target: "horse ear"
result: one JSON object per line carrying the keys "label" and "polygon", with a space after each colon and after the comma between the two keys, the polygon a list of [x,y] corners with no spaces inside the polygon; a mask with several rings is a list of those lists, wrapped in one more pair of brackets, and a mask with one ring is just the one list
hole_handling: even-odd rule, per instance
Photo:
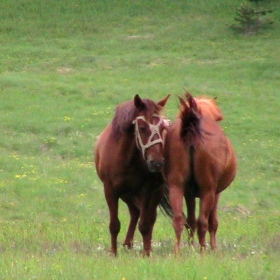
{"label": "horse ear", "polygon": [[156,104],[160,105],[162,107],[164,107],[166,103],[170,96],[170,94],[168,95],[163,99]]}
{"label": "horse ear", "polygon": [[186,104],[185,100],[181,97],[180,96],[178,97],[182,106],[186,106]]}
{"label": "horse ear", "polygon": [[188,92],[186,93],[186,97],[188,101],[190,108],[192,108],[197,109],[197,105],[193,96]]}
{"label": "horse ear", "polygon": [[138,94],[136,94],[134,98],[134,104],[136,108],[140,111],[144,110],[146,107],[145,103],[144,103]]}

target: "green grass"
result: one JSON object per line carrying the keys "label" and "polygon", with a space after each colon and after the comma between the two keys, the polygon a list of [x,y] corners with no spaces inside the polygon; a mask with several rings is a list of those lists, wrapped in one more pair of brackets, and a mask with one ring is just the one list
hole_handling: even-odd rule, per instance
{"label": "green grass", "polygon": [[[12,1],[4,0],[0,12],[0,132],[0,229],[0,279],[222,279],[278,279],[280,275],[279,265],[280,241],[279,229],[280,205],[279,187],[280,157],[279,93],[280,83],[279,56],[280,6],[277,0],[269,2],[274,8],[274,26],[254,36],[246,36],[235,33],[230,27],[234,20],[234,11],[242,1],[158,1],[115,1],[111,0],[101,1]],[[141,257],[141,235],[137,232],[135,249],[129,253],[120,246],[119,256],[115,259],[108,255],[110,244],[108,228],[108,212],[101,183],[96,174],[93,162],[92,149],[97,136],[111,119],[116,105],[134,97],[135,93],[158,100],[171,93],[165,114],[173,120],[178,110],[177,96],[186,89],[196,95],[216,96],[225,116],[223,128],[232,141],[237,152],[239,164],[238,176],[230,188],[222,194],[219,209],[218,251],[201,257],[196,243],[194,248],[184,247],[182,257],[173,256],[174,235],[171,223],[160,212],[154,231],[154,251],[150,260]],[[125,206],[121,203],[120,216],[122,227],[119,238],[120,243],[124,238],[128,221],[128,214]]]}

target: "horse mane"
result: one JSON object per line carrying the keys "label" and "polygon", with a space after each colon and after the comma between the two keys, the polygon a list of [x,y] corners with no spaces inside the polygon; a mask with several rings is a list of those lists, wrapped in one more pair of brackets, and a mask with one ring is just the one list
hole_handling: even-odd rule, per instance
{"label": "horse mane", "polygon": [[194,99],[201,114],[205,117],[211,118],[212,120],[219,121],[223,120],[223,116],[221,111],[216,102],[216,98],[200,97],[196,98],[194,98]]}
{"label": "horse mane", "polygon": [[181,119],[181,138],[189,143],[194,144],[197,138],[201,138],[201,132],[203,131],[201,128],[201,118],[205,117],[215,121],[222,121],[223,117],[222,113],[219,107],[217,106],[216,99],[204,97],[193,97],[190,93],[186,92],[185,99],[179,98],[182,106],[181,107],[180,117]]}
{"label": "horse mane", "polygon": [[[115,115],[112,121],[112,127],[113,133],[116,137],[120,137],[121,135],[128,134],[133,134],[134,132],[134,127],[133,122],[135,119],[139,114],[139,110],[135,106],[134,101],[128,101],[126,102],[121,104],[116,107]],[[149,99],[142,99],[144,106],[142,110],[145,115],[145,112],[152,112],[152,114],[156,114],[160,112],[161,108],[162,107],[158,105],[153,101]]]}
{"label": "horse mane", "polygon": [[192,145],[194,144],[197,138],[200,138],[201,134],[201,127],[200,123],[201,115],[195,99],[188,93],[186,93],[186,100],[180,97],[179,98],[181,103],[180,114],[179,116],[181,120],[181,126],[180,135],[183,140],[186,141]]}

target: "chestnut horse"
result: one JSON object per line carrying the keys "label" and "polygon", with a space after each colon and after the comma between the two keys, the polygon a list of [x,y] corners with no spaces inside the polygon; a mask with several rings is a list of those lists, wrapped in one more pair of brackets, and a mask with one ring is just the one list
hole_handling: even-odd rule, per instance
{"label": "chestnut horse", "polygon": [[[193,241],[194,233],[197,227],[199,243],[202,252],[206,247],[205,237],[208,229],[210,234],[210,243],[212,250],[216,249],[216,232],[218,227],[217,206],[219,198],[221,192],[228,187],[235,177],[237,168],[237,162],[235,153],[231,143],[224,133],[218,122],[223,119],[222,113],[216,104],[215,99],[203,98],[193,98],[188,92],[185,99],[180,98],[181,104],[181,111],[174,123],[170,125],[166,139],[165,152],[165,161],[164,172],[169,190],[169,199],[173,221],[173,225],[177,241],[175,245],[175,253],[179,253],[181,248],[181,235],[185,224],[189,234],[189,241]],[[200,198],[200,207],[198,219],[196,221],[195,210],[196,198]],[[185,198],[187,209],[187,217],[186,221],[183,212],[183,198]]]}
{"label": "chestnut horse", "polygon": [[133,101],[129,101],[122,104],[117,107],[115,115],[112,121],[104,130],[98,138],[95,149],[95,162],[97,173],[103,183],[106,200],[109,208],[110,216],[109,228],[111,236],[111,251],[115,256],[117,253],[117,237],[120,230],[120,222],[118,216],[118,202],[120,197],[127,204],[130,215],[130,222],[124,243],[123,245],[132,249],[134,234],[139,219],[139,230],[143,238],[144,254],[149,256],[151,249],[151,243],[153,227],[156,220],[157,212],[157,208],[163,195],[163,190],[164,180],[161,172],[164,163],[163,152],[163,147],[166,131],[169,121],[163,117],[162,111],[169,97],[168,96],[157,103],[149,99],[141,99],[137,94]]}

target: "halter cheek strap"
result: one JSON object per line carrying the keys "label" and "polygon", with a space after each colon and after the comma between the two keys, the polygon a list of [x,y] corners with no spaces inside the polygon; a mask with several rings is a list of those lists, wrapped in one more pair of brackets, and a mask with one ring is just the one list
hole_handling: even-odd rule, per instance
{"label": "halter cheek strap", "polygon": [[[156,144],[160,143],[164,144],[163,140],[160,134],[160,127],[163,122],[164,126],[164,127],[168,127],[169,123],[169,119],[164,119],[158,116],[159,115],[154,115],[154,116],[159,118],[159,122],[156,124],[152,124],[147,122],[144,116],[140,116],[135,119],[133,123],[135,124],[136,143],[138,148],[142,153],[144,160],[145,158],[145,151],[150,147]],[[139,131],[138,120],[142,120],[148,125],[151,132],[151,134],[148,139],[147,143],[144,145]],[[152,140],[155,135],[157,135],[159,139]]]}

